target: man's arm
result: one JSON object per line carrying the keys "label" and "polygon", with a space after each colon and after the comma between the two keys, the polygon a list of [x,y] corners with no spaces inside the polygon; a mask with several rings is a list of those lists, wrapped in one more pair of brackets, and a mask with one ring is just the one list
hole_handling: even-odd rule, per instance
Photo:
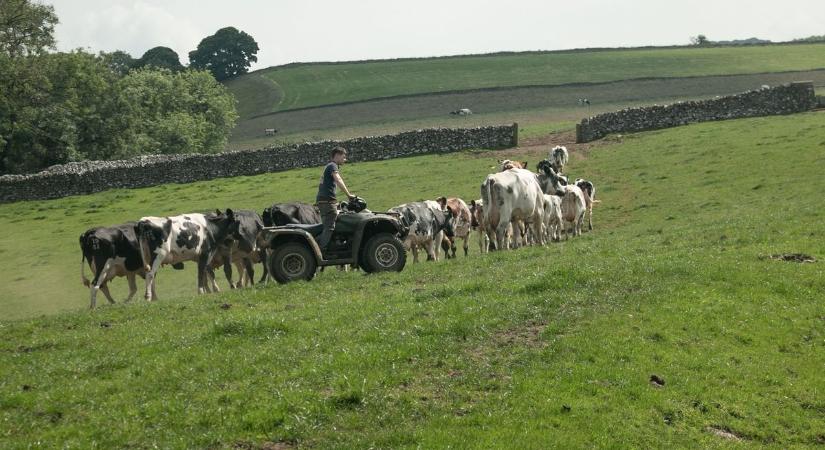
{"label": "man's arm", "polygon": [[350,198],[354,197],[354,195],[350,193],[338,171],[333,173],[333,178],[336,184],[341,190],[345,192],[348,197]]}

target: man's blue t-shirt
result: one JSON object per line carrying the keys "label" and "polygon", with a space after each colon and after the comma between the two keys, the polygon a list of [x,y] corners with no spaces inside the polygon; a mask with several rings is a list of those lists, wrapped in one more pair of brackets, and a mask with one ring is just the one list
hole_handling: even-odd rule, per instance
{"label": "man's blue t-shirt", "polygon": [[316,201],[332,201],[336,200],[336,186],[333,174],[339,170],[338,165],[334,162],[329,162],[324,169],[319,186],[318,193],[316,197]]}

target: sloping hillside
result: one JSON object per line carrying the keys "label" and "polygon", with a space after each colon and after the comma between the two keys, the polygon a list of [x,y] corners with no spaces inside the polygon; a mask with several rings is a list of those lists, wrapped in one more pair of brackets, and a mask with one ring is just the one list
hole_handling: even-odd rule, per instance
{"label": "sloping hillside", "polygon": [[[240,113],[244,119],[270,112],[404,95],[485,88],[603,82],[651,77],[679,77],[793,71],[825,68],[821,55],[825,52],[825,44],[740,47],[641,49],[627,50],[526,53],[403,60],[384,60],[356,63],[297,64],[260,70],[239,79],[229,85],[243,106]],[[268,79],[275,83],[265,83],[260,78]],[[247,83],[255,85],[255,89],[248,89]]]}
{"label": "sloping hillside", "polygon": [[[313,281],[197,297],[173,295],[172,283],[194,291],[194,272],[162,271],[158,303],[143,302],[0,324],[0,446],[263,448],[267,446],[334,448],[411,448],[420,447],[529,448],[607,446],[674,448],[743,445],[812,446],[825,442],[821,373],[825,364],[825,338],[823,209],[814,200],[825,187],[821,112],[798,115],[703,124],[624,137],[613,144],[574,150],[568,173],[595,181],[601,201],[594,215],[595,231],[565,243],[480,256],[473,245],[470,258],[409,266],[403,273],[372,276],[327,270]],[[18,299],[37,286],[55,303],[85,307],[86,297],[77,280],[76,235],[87,225],[120,221],[150,212],[158,214],[227,206],[256,207],[276,199],[310,199],[316,169],[281,174],[0,206],[0,225],[25,232],[0,237],[0,269],[7,277],[1,308],[25,308]],[[471,152],[345,166],[348,184],[376,209],[442,194],[476,198],[479,183],[499,154]],[[815,256],[819,263],[801,264],[770,259],[770,255],[799,252]],[[506,154],[535,161],[547,146]]]}

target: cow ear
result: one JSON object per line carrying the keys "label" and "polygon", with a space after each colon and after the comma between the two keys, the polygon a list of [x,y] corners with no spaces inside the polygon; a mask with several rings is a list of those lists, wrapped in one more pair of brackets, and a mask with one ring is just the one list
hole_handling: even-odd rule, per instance
{"label": "cow ear", "polygon": [[235,219],[233,210],[228,208],[226,210],[226,215],[230,221]]}
{"label": "cow ear", "polygon": [[216,215],[218,215],[218,216],[222,215],[222,212],[218,209],[215,210]]}
{"label": "cow ear", "polygon": [[442,207],[442,208],[446,207],[446,201],[447,203],[446,197],[442,196],[436,199],[437,203],[439,203]]}

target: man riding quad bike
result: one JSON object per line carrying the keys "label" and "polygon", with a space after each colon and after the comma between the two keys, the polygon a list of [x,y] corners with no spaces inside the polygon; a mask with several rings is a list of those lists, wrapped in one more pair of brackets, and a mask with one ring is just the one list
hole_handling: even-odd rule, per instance
{"label": "man riding quad bike", "polygon": [[406,252],[402,241],[409,232],[394,215],[372,212],[366,209],[366,201],[359,197],[352,197],[348,202],[342,203],[340,212],[335,219],[334,230],[328,244],[322,248],[317,241],[324,231],[324,224],[303,225],[297,224],[264,228],[261,235],[270,251],[266,262],[269,273],[280,283],[285,283],[295,280],[311,280],[314,276],[317,268],[323,266],[351,264],[359,267],[365,272],[402,271],[406,262]]}

